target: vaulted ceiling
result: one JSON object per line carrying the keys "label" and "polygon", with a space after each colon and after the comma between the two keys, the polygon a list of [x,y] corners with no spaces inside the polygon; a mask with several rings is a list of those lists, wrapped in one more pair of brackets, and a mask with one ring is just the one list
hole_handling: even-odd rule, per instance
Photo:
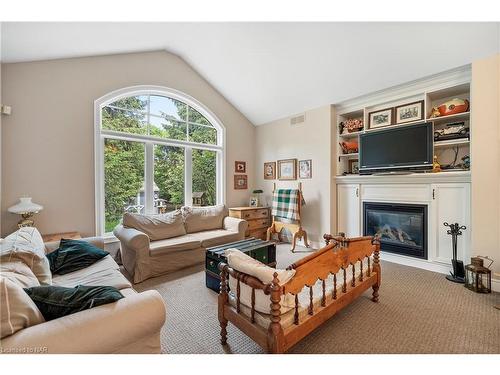
{"label": "vaulted ceiling", "polygon": [[3,23],[1,35],[2,62],[15,62],[165,49],[182,57],[250,120],[258,125],[330,103],[334,103],[470,63],[475,60],[499,52],[499,23],[494,23]]}

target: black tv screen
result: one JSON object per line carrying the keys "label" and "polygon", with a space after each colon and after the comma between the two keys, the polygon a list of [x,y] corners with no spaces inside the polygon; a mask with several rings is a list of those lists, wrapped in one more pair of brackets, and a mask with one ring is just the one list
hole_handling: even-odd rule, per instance
{"label": "black tv screen", "polygon": [[359,149],[360,155],[360,172],[367,172],[379,170],[398,170],[418,168],[431,168],[433,160],[433,135],[432,122],[405,126],[385,130],[370,132],[360,135],[360,144]]}

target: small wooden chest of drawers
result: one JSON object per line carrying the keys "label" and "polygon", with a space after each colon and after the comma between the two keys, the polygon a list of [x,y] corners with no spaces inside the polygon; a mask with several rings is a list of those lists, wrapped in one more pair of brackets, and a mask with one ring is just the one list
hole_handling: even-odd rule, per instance
{"label": "small wooden chest of drawers", "polygon": [[245,236],[250,237],[259,238],[265,240],[266,236],[267,228],[269,228],[271,224],[270,212],[270,208],[266,207],[235,207],[229,209],[229,216],[246,220],[248,223],[248,228]]}

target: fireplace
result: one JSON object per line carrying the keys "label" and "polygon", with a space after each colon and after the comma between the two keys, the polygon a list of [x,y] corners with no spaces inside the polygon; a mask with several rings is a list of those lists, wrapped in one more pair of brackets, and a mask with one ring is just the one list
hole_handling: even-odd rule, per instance
{"label": "fireplace", "polygon": [[427,259],[427,205],[423,205],[392,203],[379,203],[363,202],[363,209],[364,235],[379,235],[381,243],[381,250],[389,252],[423,259]]}

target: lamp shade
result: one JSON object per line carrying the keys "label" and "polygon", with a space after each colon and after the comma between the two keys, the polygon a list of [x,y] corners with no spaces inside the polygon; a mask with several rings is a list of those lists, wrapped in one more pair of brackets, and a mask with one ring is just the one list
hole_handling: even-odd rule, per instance
{"label": "lamp shade", "polygon": [[17,214],[32,213],[36,213],[42,210],[43,206],[37,204],[32,202],[32,198],[30,197],[21,197],[16,205],[9,207],[8,210],[9,212]]}

